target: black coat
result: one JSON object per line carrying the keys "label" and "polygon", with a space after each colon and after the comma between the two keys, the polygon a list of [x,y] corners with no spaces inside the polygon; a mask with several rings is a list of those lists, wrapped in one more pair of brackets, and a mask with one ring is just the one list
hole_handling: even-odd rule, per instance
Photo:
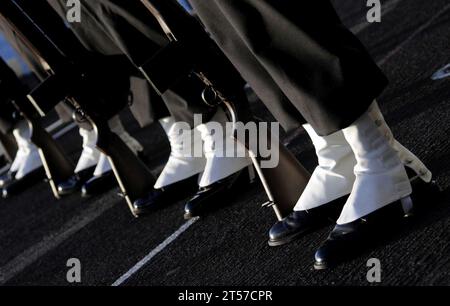
{"label": "black coat", "polygon": [[299,1],[301,0],[189,0],[197,13],[218,44],[274,115],[286,129],[290,129],[308,121],[320,135],[327,135],[346,127],[355,121],[368,107],[387,85],[387,79],[376,65],[358,39],[342,24],[329,0]]}
{"label": "black coat", "polygon": [[[90,1],[82,1],[81,20],[83,21],[79,23],[71,23],[70,26],[73,31],[85,48],[91,52],[113,57],[123,56],[127,55],[122,48],[124,46],[118,44],[116,37],[112,36],[107,24],[104,19],[105,17],[113,19],[125,36],[132,35],[129,31],[128,23],[119,18],[114,6],[105,7],[100,0],[92,0]],[[142,127],[151,123],[155,120],[168,115],[167,110],[160,97],[156,94],[147,81],[137,69],[129,61],[129,68],[120,71],[119,67],[111,67],[111,73],[127,73],[130,77],[130,91],[132,102],[130,109],[132,113]],[[46,0],[58,13],[61,17],[65,18],[67,13],[67,1],[63,0]],[[135,44],[124,50],[138,53],[141,49]],[[163,43],[165,38],[155,33],[151,37],[156,41]],[[160,46],[157,44],[152,44],[152,50],[157,50]],[[138,25],[137,28],[143,28],[143,25]],[[134,38],[131,42],[137,42]]]}
{"label": "black coat", "polygon": [[[140,1],[106,0],[85,0],[81,2],[83,15],[81,23],[72,25],[74,30],[87,47],[98,48],[106,44],[107,39],[111,41],[137,66],[143,64],[162,48],[167,45],[169,41],[156,20]],[[201,96],[204,86],[196,77],[190,77],[186,77],[162,96],[165,103],[171,114],[178,121],[182,121],[193,124],[194,114],[202,113],[206,119],[214,112],[202,101]],[[152,0],[161,9],[168,24],[172,27],[174,31],[185,39],[195,38],[199,35],[203,35],[210,40],[199,23],[180,6],[165,0]],[[212,66],[218,81],[225,83],[232,83],[233,92],[238,92],[236,96],[242,106],[246,101],[243,92],[244,82],[223,54],[219,51],[221,56]],[[62,0],[47,0],[51,3],[57,2],[61,5],[66,2]],[[197,48],[203,48],[200,44]]]}

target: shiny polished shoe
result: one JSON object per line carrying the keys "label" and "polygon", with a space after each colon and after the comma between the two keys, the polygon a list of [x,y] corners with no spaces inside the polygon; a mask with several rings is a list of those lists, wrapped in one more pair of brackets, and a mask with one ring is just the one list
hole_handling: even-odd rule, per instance
{"label": "shiny polished shoe", "polygon": [[361,252],[365,245],[370,240],[371,224],[365,219],[359,219],[350,223],[340,225],[336,225],[326,240],[315,253],[315,259],[314,268],[317,270],[324,270],[333,267],[339,263]]}
{"label": "shiny polished shoe", "polygon": [[160,190],[153,190],[145,197],[134,201],[133,206],[133,211],[134,215],[138,217],[149,213],[154,211],[159,208],[166,202],[165,199],[165,195],[164,191],[159,189]]}
{"label": "shiny polished shoe", "polygon": [[210,211],[218,208],[226,202],[232,194],[236,194],[238,190],[252,182],[253,178],[251,174],[249,174],[249,169],[246,168],[234,174],[209,186],[200,188],[196,194],[186,203],[184,217],[187,220],[204,214]]}
{"label": "shiny polished shoe", "polygon": [[0,179],[0,188],[2,188],[8,184],[9,182],[13,181],[16,173],[8,171],[8,172],[1,176]]}
{"label": "shiny polished shoe", "polygon": [[94,176],[85,183],[83,185],[81,190],[82,192],[82,197],[88,197],[97,195],[108,191],[117,186],[117,182],[113,171],[111,170],[99,176]]}
{"label": "shiny polished shoe", "polygon": [[136,216],[141,216],[153,212],[158,209],[177,202],[186,198],[193,195],[199,186],[197,184],[198,180],[198,176],[196,175],[184,180],[167,186],[159,189],[155,189],[149,193],[146,197],[136,200],[133,204],[133,211]]}
{"label": "shiny polished shoe", "polygon": [[94,173],[95,166],[94,166],[87,169],[81,171],[77,173],[72,176],[67,180],[65,182],[61,182],[57,187],[58,191],[59,196],[64,196],[72,194],[76,192],[80,191],[84,183],[91,177],[92,177],[93,171]]}
{"label": "shiny polished shoe", "polygon": [[392,236],[392,231],[396,229],[401,223],[401,217],[408,218],[415,216],[419,212],[430,208],[430,203],[432,203],[441,196],[441,191],[438,185],[433,181],[427,183],[418,176],[411,180],[413,192],[410,197],[406,197],[368,215],[368,216],[350,223],[335,226],[327,239],[317,251],[315,255],[314,269],[319,270],[328,269],[340,263],[357,255],[365,249],[383,239]]}
{"label": "shiny polished shoe", "polygon": [[46,178],[44,167],[39,167],[29,173],[19,180],[13,179],[9,181],[3,186],[2,190],[2,194],[3,198],[8,198],[14,195],[16,195],[34,185],[40,181],[42,181]]}
{"label": "shiny polished shoe", "polygon": [[269,239],[268,244],[273,247],[287,244],[313,231],[329,224],[334,223],[338,216],[340,211],[345,203],[346,197],[341,198],[329,203],[313,209],[301,211],[295,211],[281,221],[279,221],[273,225],[269,232]]}
{"label": "shiny polished shoe", "polygon": [[[332,222],[334,223],[339,215],[340,211],[345,203],[346,197],[343,197],[330,203],[308,211],[294,212],[284,219],[276,223],[271,229],[269,233],[269,246],[281,246],[301,237],[313,230]],[[411,175],[411,183],[415,192],[410,196],[415,203],[420,203],[424,201],[423,196],[432,197],[438,194],[439,189],[434,182],[428,183],[424,182],[420,177]],[[404,204],[411,206],[406,212],[406,206],[404,210],[404,217],[413,217],[417,204],[413,208],[409,202]]]}
{"label": "shiny polished shoe", "polygon": [[420,202],[432,199],[439,194],[439,189],[434,182],[426,183],[422,179],[418,179],[411,181],[414,191],[412,195],[392,203],[366,216],[350,223],[336,225],[327,239],[317,251],[315,255],[314,269],[319,270],[323,270],[333,267],[338,264],[359,254],[371,245],[391,236],[393,231],[400,225],[402,217],[409,218],[413,216]]}

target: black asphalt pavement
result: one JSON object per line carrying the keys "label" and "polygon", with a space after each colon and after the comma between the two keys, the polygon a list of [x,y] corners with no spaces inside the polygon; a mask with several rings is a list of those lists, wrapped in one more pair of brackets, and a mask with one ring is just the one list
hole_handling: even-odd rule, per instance
{"label": "black asphalt pavement", "polygon": [[[262,187],[258,182],[244,192],[230,196],[225,207],[189,224],[183,219],[183,199],[148,216],[136,219],[131,216],[125,203],[117,194],[117,189],[95,198],[82,199],[76,194],[58,201],[53,198],[48,184],[42,182],[13,198],[0,201],[0,285],[70,285],[66,279],[68,258],[78,258],[82,266],[82,285],[111,285],[122,277],[120,284],[131,285],[369,285],[366,276],[368,259],[377,257],[382,263],[382,285],[450,285],[450,78],[432,81],[431,76],[439,69],[450,63],[450,5],[448,0],[383,0],[382,23],[368,24],[365,18],[368,9],[365,0],[336,0],[335,4],[345,24],[355,32],[369,50],[391,81],[390,86],[379,99],[380,106],[397,139],[422,159],[430,167],[442,193],[422,202],[420,214],[408,221],[401,221],[359,256],[331,270],[317,272],[312,268],[314,252],[330,231],[331,225],[283,247],[271,248],[267,245],[267,232],[276,219],[272,211],[260,207],[266,200]],[[122,116],[132,123],[130,131],[143,143],[152,159],[150,166],[157,173],[168,156],[169,148],[160,127],[156,124],[140,130],[127,113]],[[289,147],[309,170],[313,170],[316,162],[312,145],[303,131],[282,137],[289,142]],[[80,151],[81,140],[74,129],[60,140],[66,151],[75,161]],[[265,110],[259,102],[252,105],[258,115],[264,115]],[[127,274],[142,259],[146,260],[145,264]]]}

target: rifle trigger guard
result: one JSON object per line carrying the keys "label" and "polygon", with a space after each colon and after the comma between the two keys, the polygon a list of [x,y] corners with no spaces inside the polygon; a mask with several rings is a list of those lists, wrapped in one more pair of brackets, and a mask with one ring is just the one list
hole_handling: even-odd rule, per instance
{"label": "rifle trigger guard", "polygon": [[214,107],[218,106],[221,102],[221,101],[217,92],[212,86],[207,86],[203,91],[201,96],[203,101],[210,107]]}

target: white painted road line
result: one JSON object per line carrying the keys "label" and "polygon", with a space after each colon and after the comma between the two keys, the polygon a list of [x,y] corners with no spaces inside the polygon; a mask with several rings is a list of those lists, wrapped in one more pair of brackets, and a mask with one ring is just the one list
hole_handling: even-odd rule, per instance
{"label": "white painted road line", "polygon": [[44,255],[58,246],[80,230],[96,219],[119,202],[114,200],[116,195],[113,193],[112,195],[105,198],[91,206],[88,210],[70,220],[55,232],[49,234],[36,244],[30,247],[0,268],[0,285],[2,285],[17,275]]}
{"label": "white painted road line", "polygon": [[431,79],[435,81],[444,79],[445,78],[450,78],[450,64],[447,64],[432,75]]}
{"label": "white painted road line", "polygon": [[112,284],[112,286],[120,286],[147,264],[157,255],[173,242],[199,220],[199,218],[195,218],[190,220],[184,224],[175,232],[159,245],[140,261],[127,272]]}

